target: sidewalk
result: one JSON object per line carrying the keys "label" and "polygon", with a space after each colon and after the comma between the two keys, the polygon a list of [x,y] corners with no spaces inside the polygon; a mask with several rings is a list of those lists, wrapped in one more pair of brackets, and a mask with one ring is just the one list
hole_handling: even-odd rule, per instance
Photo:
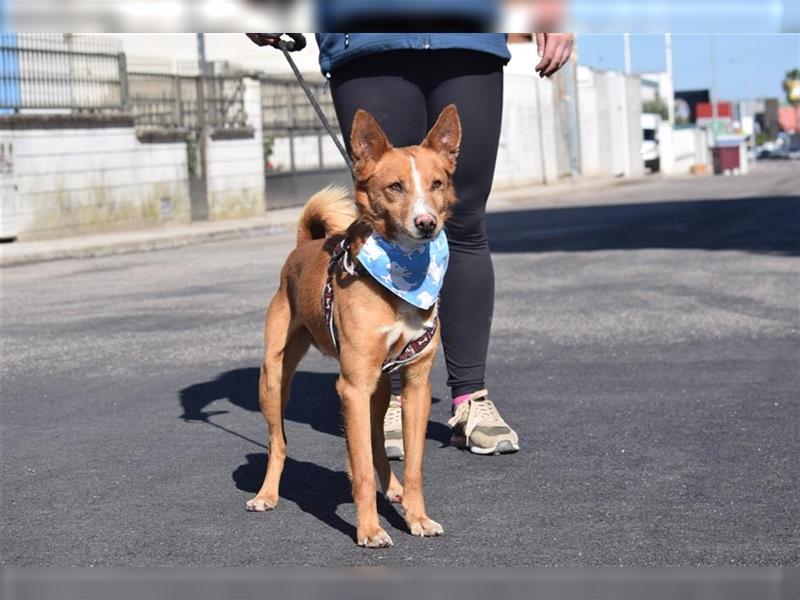
{"label": "sidewalk", "polygon": [[209,221],[183,225],[168,225],[138,230],[112,232],[48,240],[4,243],[0,247],[0,266],[4,267],[46,261],[73,258],[85,258],[165,249],[206,242],[233,239],[245,236],[275,233],[296,225],[301,207],[268,211],[264,216],[246,219],[223,221]]}
{"label": "sidewalk", "polygon": [[[241,237],[281,232],[295,227],[302,207],[294,207],[266,212],[264,216],[238,220],[201,222],[183,225],[168,225],[138,230],[112,232],[48,240],[5,243],[0,245],[0,266],[5,267],[45,261],[74,258],[86,258],[165,249],[206,242],[233,239]],[[585,179],[579,178],[574,183],[569,181],[496,191],[492,193],[486,210],[492,212],[526,204],[546,205],[565,194],[585,189],[596,189],[643,182],[644,178],[624,179]]]}

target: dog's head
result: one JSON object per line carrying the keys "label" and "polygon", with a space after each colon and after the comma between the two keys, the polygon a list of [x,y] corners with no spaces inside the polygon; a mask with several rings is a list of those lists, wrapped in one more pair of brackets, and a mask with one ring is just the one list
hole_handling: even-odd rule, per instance
{"label": "dog's head", "polygon": [[429,241],[440,232],[456,199],[453,187],[453,179],[461,138],[461,126],[456,106],[452,104],[444,109],[424,140],[419,145],[400,148],[393,148],[382,129],[371,115],[363,110],[356,111],[351,134],[351,145],[356,177],[355,198],[361,219],[385,239],[407,245],[414,245]]}

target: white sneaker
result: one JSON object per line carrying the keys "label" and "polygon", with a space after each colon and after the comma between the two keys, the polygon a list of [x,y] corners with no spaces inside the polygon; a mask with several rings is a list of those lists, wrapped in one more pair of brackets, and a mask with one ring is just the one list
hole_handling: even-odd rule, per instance
{"label": "white sneaker", "polygon": [[488,400],[488,390],[481,390],[474,393],[467,399],[454,408],[453,415],[448,422],[453,431],[450,443],[458,447],[467,448],[473,453],[483,455],[513,453],[519,450],[518,434],[508,426],[499,414],[493,402]]}
{"label": "white sneaker", "polygon": [[404,456],[404,451],[402,425],[402,416],[401,401],[398,396],[391,395],[389,406],[384,419],[384,426],[385,448],[387,456],[390,460],[403,460]]}

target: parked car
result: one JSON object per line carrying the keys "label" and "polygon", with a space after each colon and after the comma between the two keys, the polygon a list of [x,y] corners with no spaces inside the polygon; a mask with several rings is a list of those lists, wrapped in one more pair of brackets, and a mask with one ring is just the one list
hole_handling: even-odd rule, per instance
{"label": "parked car", "polygon": [[661,116],[656,113],[643,113],[641,116],[641,124],[643,135],[643,139],[641,149],[641,153],[645,168],[653,172],[658,172],[660,169],[660,152],[658,136],[658,131],[661,120]]}

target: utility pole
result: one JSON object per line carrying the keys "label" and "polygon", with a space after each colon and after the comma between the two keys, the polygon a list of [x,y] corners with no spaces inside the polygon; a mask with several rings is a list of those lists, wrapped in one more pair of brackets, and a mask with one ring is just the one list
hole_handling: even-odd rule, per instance
{"label": "utility pole", "polygon": [[627,90],[628,80],[631,73],[631,58],[630,33],[623,33],[624,47],[624,67],[623,84],[621,100],[621,105],[623,117],[623,150],[625,165],[623,173],[625,177],[630,176],[632,171],[631,164],[630,137],[630,129],[628,117],[628,98]]}
{"label": "utility pole", "polygon": [[672,50],[671,37],[671,33],[665,33],[665,53],[666,75],[669,83],[668,88],[668,96],[665,100],[668,108],[668,121],[670,125],[674,125],[675,121],[675,111],[674,88]]}
{"label": "utility pole", "polygon": [[717,103],[715,90],[716,80],[716,58],[715,35],[711,33],[710,38],[710,98],[712,114],[712,124],[711,129],[713,142],[716,144],[716,128],[718,116]]}
{"label": "utility pole", "polygon": [[631,73],[631,56],[630,37],[630,33],[623,33],[624,45],[624,71],[627,76]]}
{"label": "utility pole", "polygon": [[196,33],[197,41],[199,75],[197,79],[196,96],[196,116],[196,172],[197,184],[196,189],[192,195],[192,220],[204,220],[208,218],[208,201],[207,192],[208,188],[207,167],[207,141],[208,135],[206,119],[205,84],[207,72],[207,66],[205,52],[205,42],[204,33]]}

